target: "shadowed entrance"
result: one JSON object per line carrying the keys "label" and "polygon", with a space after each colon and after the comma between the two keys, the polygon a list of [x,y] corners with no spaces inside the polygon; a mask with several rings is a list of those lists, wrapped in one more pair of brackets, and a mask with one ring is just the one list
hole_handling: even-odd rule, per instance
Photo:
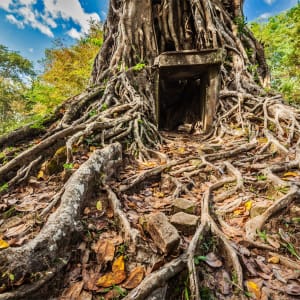
{"label": "shadowed entrance", "polygon": [[155,64],[158,68],[156,79],[156,113],[159,129],[175,130],[180,125],[186,123],[194,123],[200,121],[204,131],[208,131],[211,126],[216,109],[218,95],[219,93],[219,79],[220,67],[222,60],[222,49],[216,49],[218,50],[190,51],[166,52],[157,57]]}

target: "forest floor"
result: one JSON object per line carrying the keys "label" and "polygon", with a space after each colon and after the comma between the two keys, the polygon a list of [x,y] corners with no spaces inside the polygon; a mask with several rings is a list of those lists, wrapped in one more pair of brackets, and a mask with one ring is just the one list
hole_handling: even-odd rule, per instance
{"label": "forest floor", "polygon": [[[269,141],[263,137],[250,144],[237,128],[236,135],[225,142],[206,144],[201,135],[175,132],[162,132],[165,142],[159,149],[164,156],[144,162],[138,162],[131,156],[125,155],[115,178],[107,181],[105,186],[98,184],[82,207],[82,219],[69,261],[63,261],[65,266],[61,276],[57,277],[60,299],[139,299],[132,294],[141,282],[145,282],[145,290],[150,286],[158,288],[148,299],[189,299],[190,272],[179,260],[188,264],[191,255],[198,275],[200,299],[241,299],[246,296],[255,299],[299,299],[300,289],[300,197],[294,197],[293,186],[300,183],[299,165],[293,163],[294,158],[272,145],[257,154]],[[76,172],[98,147],[84,144],[76,149],[72,163],[49,177],[43,167],[28,182],[4,193],[0,205],[0,249],[20,247],[37,236],[49,216],[58,207],[62,188],[72,173]],[[10,284],[0,286],[1,293],[35,281],[41,274],[15,280],[14,274],[1,274]],[[285,161],[285,166],[271,171],[277,175],[275,180],[270,180],[269,167]],[[151,273],[152,286],[142,280]],[[17,149],[11,149],[4,156],[14,156]],[[282,210],[277,210],[282,203],[286,204]],[[158,269],[165,270],[166,274],[159,273]]]}

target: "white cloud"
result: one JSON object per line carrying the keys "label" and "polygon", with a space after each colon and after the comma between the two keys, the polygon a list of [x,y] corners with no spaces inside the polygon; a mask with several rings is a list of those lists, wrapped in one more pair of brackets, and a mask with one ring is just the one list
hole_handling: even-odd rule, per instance
{"label": "white cloud", "polygon": [[9,6],[12,4],[13,0],[0,0],[0,8],[2,8],[7,11],[9,11]]}
{"label": "white cloud", "polygon": [[268,12],[261,14],[258,18],[258,19],[263,21],[269,19],[267,18],[271,17],[272,14]]}
{"label": "white cloud", "polygon": [[32,52],[33,54],[34,50],[33,48],[29,48],[28,50],[31,54]]}
{"label": "white cloud", "polygon": [[24,23],[21,21],[17,20],[14,16],[15,15],[8,14],[10,15],[6,15],[6,19],[12,24],[16,25],[18,28],[23,29],[24,27]]}
{"label": "white cloud", "polygon": [[[37,29],[44,34],[50,37],[54,37],[52,29],[59,27],[57,21],[62,20],[66,23],[71,21],[79,26],[79,30],[72,28],[66,33],[71,37],[77,39],[89,30],[89,20],[92,19],[100,21],[100,16],[96,13],[86,13],[78,0],[0,0],[0,7],[9,12],[10,13],[6,17],[9,22],[16,25],[20,28],[24,28],[26,25],[31,27]],[[43,8],[44,7],[43,11],[37,11],[34,6],[39,2]],[[58,22],[63,29],[67,26],[63,22]]]}
{"label": "white cloud", "polygon": [[264,0],[264,2],[268,4],[268,5],[272,5],[276,0]]}
{"label": "white cloud", "polygon": [[70,29],[67,33],[68,35],[74,39],[80,39],[81,35],[82,36],[81,32],[78,31],[74,28]]}
{"label": "white cloud", "polygon": [[62,19],[67,21],[71,20],[75,23],[81,27],[81,32],[86,33],[89,28],[89,19],[94,19],[100,21],[99,15],[95,13],[89,14],[90,13],[85,13],[79,1],[80,0],[67,0],[69,1],[61,0],[44,0],[45,10],[53,19],[63,18]]}

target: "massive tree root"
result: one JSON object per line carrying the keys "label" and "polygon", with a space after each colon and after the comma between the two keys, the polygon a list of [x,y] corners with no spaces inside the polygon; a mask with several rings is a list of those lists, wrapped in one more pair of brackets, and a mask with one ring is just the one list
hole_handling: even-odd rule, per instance
{"label": "massive tree root", "polygon": [[[242,1],[195,0],[129,1],[111,0],[105,31],[104,44],[95,61],[91,87],[81,94],[66,101],[48,118],[40,124],[33,124],[0,138],[0,187],[1,203],[0,235],[1,241],[0,263],[0,299],[38,299],[62,294],[63,299],[76,298],[89,299],[102,293],[108,299],[123,296],[127,299],[154,299],[188,299],[241,299],[250,293],[258,299],[284,299],[299,295],[297,273],[293,270],[299,270],[299,207],[300,111],[285,104],[281,96],[268,94],[263,89],[269,79],[262,48],[244,24],[241,9]],[[219,47],[227,51],[221,69],[221,91],[214,123],[209,132],[193,135],[161,132],[157,130],[154,94],[154,70],[152,66],[157,55],[165,51],[200,50]],[[187,233],[179,227],[181,243],[172,253],[163,253],[148,232],[145,215],[159,211],[171,218],[174,201],[181,196],[196,203],[193,213],[201,218],[196,229]],[[121,272],[123,280],[135,267],[139,268],[139,280],[135,284],[123,283],[129,293],[112,287],[121,284],[122,280],[104,284],[99,279],[106,275],[115,277],[113,258],[108,250],[112,248],[119,259],[126,256],[127,275]],[[58,275],[66,274],[71,280],[64,282],[61,291],[46,290]],[[257,215],[248,217],[263,200],[267,203]],[[279,217],[281,213],[290,221],[284,223]],[[115,172],[118,178],[109,180]],[[290,211],[296,216],[287,217]],[[145,269],[147,276],[142,280]]]}

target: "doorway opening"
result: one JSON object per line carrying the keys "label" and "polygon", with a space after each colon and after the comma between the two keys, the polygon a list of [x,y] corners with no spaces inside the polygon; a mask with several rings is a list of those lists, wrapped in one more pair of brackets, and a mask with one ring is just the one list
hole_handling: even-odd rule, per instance
{"label": "doorway opening", "polygon": [[207,50],[202,52],[195,51],[165,52],[158,57],[155,64],[158,67],[156,77],[156,116],[159,129],[168,130],[172,131],[177,129],[179,125],[186,124],[194,124],[199,121],[205,131],[207,131],[211,125],[215,112],[219,90],[219,79],[220,67],[222,59],[222,52],[219,50]]}

